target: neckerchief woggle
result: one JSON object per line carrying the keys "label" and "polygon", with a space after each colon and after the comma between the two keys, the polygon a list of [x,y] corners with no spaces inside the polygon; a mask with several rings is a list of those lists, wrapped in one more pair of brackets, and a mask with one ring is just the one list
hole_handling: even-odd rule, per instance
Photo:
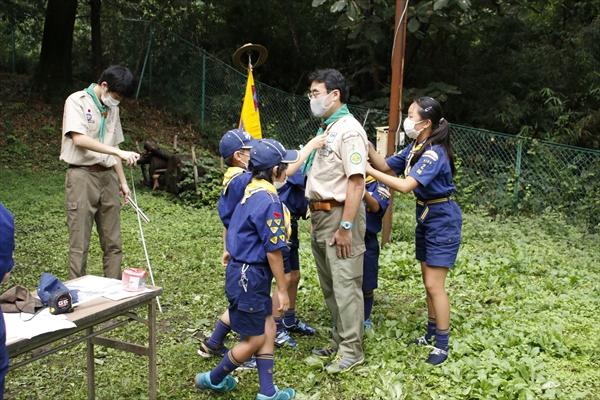
{"label": "neckerchief woggle", "polygon": [[[279,229],[285,233],[285,237],[278,236],[281,241],[289,242],[292,233],[291,224],[291,213],[285,204],[281,203],[283,211],[283,225],[281,225],[282,220],[277,218],[270,222],[266,220],[266,222],[274,236],[271,241],[277,236],[276,234]],[[273,199],[274,195],[278,200],[278,192],[272,184],[262,179],[252,179],[250,183],[246,187],[243,199],[241,200],[240,204],[244,204],[248,198],[260,191],[267,191]]]}
{"label": "neckerchief woggle", "polygon": [[99,137],[99,141],[104,144],[104,134],[107,115],[108,107],[106,106],[101,106],[100,102],[97,97],[93,89],[97,84],[93,83],[87,88],[83,90],[89,94],[99,110],[101,115],[101,121]]}
{"label": "neckerchief woggle", "polygon": [[[335,111],[327,120],[322,122],[327,126],[334,122],[338,119],[348,115],[353,115],[349,111],[347,105],[343,103],[342,107]],[[313,150],[308,157],[304,164],[302,168],[302,174],[306,175],[312,166],[313,161],[317,150]],[[320,127],[315,136],[321,136],[325,131],[324,127]]]}

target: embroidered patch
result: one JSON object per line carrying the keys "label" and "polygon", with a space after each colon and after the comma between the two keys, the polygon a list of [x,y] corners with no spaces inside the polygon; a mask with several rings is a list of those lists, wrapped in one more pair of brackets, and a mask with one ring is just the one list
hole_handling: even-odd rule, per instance
{"label": "embroidered patch", "polygon": [[274,244],[276,244],[278,240],[278,238],[279,237],[275,236],[271,238],[270,241],[271,242]]}
{"label": "embroidered patch", "polygon": [[427,151],[423,153],[423,157],[428,157],[435,161],[438,161],[439,157],[435,151],[431,150],[427,150]]}
{"label": "embroidered patch", "polygon": [[362,161],[362,157],[359,153],[355,152],[350,155],[350,160],[352,164],[356,164],[357,165],[361,163]]}
{"label": "embroidered patch", "polygon": [[282,214],[277,212],[273,212],[274,217],[277,218],[281,218],[281,216]]}
{"label": "embroidered patch", "polygon": [[283,243],[285,240],[285,235],[280,235],[279,238]]}
{"label": "embroidered patch", "polygon": [[266,222],[269,227],[270,227],[272,226],[273,220],[267,220]]}
{"label": "embroidered patch", "polygon": [[350,140],[358,138],[359,136],[358,132],[357,132],[354,131],[346,133],[343,137],[343,141],[346,142]]}
{"label": "embroidered patch", "polygon": [[91,111],[90,109],[87,109],[86,117],[88,122],[90,122],[92,120],[92,116]]}
{"label": "embroidered patch", "polygon": [[274,221],[276,225],[281,225],[281,219],[275,219]]}
{"label": "embroidered patch", "polygon": [[274,234],[278,231],[279,228],[277,227],[270,227],[271,232]]}
{"label": "embroidered patch", "polygon": [[336,132],[332,132],[330,133],[329,133],[326,139],[327,144],[328,143],[332,143],[337,135],[337,133]]}

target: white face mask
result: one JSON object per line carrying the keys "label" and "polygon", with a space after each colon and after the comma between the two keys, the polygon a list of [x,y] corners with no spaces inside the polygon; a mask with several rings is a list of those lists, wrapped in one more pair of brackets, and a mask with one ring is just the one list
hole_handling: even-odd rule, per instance
{"label": "white face mask", "polygon": [[327,95],[327,96],[320,98],[314,98],[310,100],[310,104],[311,110],[314,116],[318,118],[322,118],[328,110],[332,107],[334,103],[332,102],[329,106],[325,107],[324,104],[326,100],[333,92],[332,92]]}
{"label": "white face mask", "polygon": [[278,181],[273,182],[274,187],[278,190],[284,186],[287,182],[287,176],[285,180],[281,182],[276,182]]}
{"label": "white face mask", "polygon": [[416,122],[407,118],[406,120],[405,118],[403,125],[404,131],[408,137],[412,139],[416,139],[423,130],[424,128],[420,130],[415,130],[415,125],[423,121]]}
{"label": "white face mask", "polygon": [[101,97],[102,102],[107,106],[110,107],[117,107],[120,102],[120,101],[115,99],[109,95],[103,93]]}

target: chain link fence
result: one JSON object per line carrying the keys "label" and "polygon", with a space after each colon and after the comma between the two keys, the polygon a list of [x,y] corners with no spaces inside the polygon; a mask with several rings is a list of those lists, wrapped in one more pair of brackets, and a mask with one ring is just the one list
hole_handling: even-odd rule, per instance
{"label": "chain link fence", "polygon": [[[535,215],[555,211],[567,216],[575,223],[585,225],[591,233],[600,233],[600,152],[539,141],[452,124],[452,143],[459,161],[456,198],[463,208],[469,210],[483,210],[492,214],[520,214]],[[140,20],[104,19],[102,24],[103,60],[109,64],[125,65],[138,72],[139,86],[137,96],[164,108],[181,121],[192,124],[200,134],[199,141],[202,146],[216,151],[221,134],[238,125],[246,84],[246,74],[217,59],[194,44],[176,35],[159,25]],[[296,148],[317,131],[319,122],[311,115],[308,99],[304,96],[292,95],[255,81],[258,96],[263,136],[277,139],[290,148]],[[73,47],[74,75],[88,70],[91,60],[89,19],[77,18]],[[350,110],[359,121],[363,122],[370,139],[375,143],[376,127],[388,125],[389,112],[349,105]]]}

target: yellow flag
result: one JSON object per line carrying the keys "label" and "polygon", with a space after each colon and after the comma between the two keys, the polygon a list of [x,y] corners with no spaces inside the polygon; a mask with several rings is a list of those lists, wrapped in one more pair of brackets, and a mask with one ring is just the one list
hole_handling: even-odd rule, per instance
{"label": "yellow flag", "polygon": [[261,139],[262,135],[258,105],[258,99],[253,77],[252,70],[248,70],[248,79],[246,89],[239,125],[239,129],[242,129],[249,133],[253,137],[257,139]]}

